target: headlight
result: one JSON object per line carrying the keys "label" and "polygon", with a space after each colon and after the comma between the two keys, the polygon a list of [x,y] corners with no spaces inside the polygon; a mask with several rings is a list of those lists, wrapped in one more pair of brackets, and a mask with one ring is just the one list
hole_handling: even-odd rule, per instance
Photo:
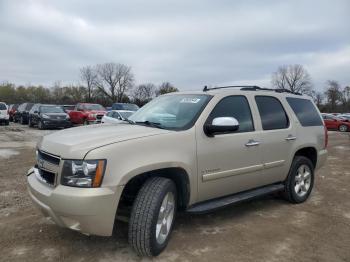
{"label": "headlight", "polygon": [[45,119],[49,119],[50,117],[48,115],[44,114],[42,114],[42,117]]}
{"label": "headlight", "polygon": [[89,114],[89,117],[92,118],[96,118],[96,114]]}
{"label": "headlight", "polygon": [[63,166],[61,180],[61,184],[63,185],[77,187],[100,187],[101,185],[105,170],[106,164],[106,160],[84,160],[86,161],[78,160],[65,160]]}

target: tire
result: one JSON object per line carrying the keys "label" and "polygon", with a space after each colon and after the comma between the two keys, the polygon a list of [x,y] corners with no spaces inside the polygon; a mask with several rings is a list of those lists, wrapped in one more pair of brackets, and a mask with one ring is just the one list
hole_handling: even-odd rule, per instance
{"label": "tire", "polygon": [[305,202],[308,198],[313,188],[314,180],[314,167],[310,159],[303,156],[295,156],[292,163],[287,179],[285,182],[284,197],[290,202],[296,204]]}
{"label": "tire", "polygon": [[46,128],[45,127],[43,123],[41,122],[43,121],[39,121],[38,124],[38,129],[42,130]]}
{"label": "tire", "polygon": [[6,126],[10,125],[9,124],[9,120],[6,120],[5,123]]}
{"label": "tire", "polygon": [[[158,256],[165,248],[169,240],[175,219],[177,206],[177,194],[176,187],[173,181],[169,179],[161,177],[153,177],[146,181],[140,190],[134,202],[129,223],[129,231],[128,235],[129,243],[140,256]],[[165,208],[166,212],[164,212],[167,219],[164,218],[159,221],[161,213],[161,208]],[[167,202],[168,199],[171,202]]]}
{"label": "tire", "polygon": [[340,125],[338,128],[339,131],[342,132],[347,132],[348,131],[348,127],[345,125]]}
{"label": "tire", "polygon": [[26,124],[25,123],[23,116],[21,116],[20,120],[20,124],[22,125]]}
{"label": "tire", "polygon": [[83,122],[83,124],[84,126],[89,125],[89,122],[86,118]]}
{"label": "tire", "polygon": [[33,125],[30,117],[28,121],[28,126],[31,127],[33,127]]}

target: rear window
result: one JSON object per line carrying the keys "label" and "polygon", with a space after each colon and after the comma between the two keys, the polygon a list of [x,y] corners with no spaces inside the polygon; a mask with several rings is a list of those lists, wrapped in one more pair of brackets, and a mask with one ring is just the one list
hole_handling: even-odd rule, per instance
{"label": "rear window", "polygon": [[5,104],[4,103],[0,103],[0,110],[7,110],[7,108]]}
{"label": "rear window", "polygon": [[322,126],[323,124],[322,120],[318,113],[318,112],[313,104],[310,100],[306,99],[287,97],[287,101],[296,115],[301,125],[306,127],[309,126]]}

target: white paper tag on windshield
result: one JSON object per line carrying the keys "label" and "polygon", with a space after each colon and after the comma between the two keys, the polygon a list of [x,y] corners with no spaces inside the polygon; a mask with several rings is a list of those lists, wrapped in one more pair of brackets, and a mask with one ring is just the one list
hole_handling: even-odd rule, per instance
{"label": "white paper tag on windshield", "polygon": [[200,98],[184,98],[179,102],[182,103],[198,103],[200,100]]}

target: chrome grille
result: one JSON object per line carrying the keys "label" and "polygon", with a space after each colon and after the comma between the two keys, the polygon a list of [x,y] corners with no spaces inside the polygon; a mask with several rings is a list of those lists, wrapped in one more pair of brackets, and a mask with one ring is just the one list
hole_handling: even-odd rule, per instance
{"label": "chrome grille", "polygon": [[51,154],[38,150],[37,153],[37,163],[36,167],[38,171],[36,175],[40,181],[50,185],[52,186],[55,185],[56,176],[57,176],[59,168],[60,161],[60,157]]}

